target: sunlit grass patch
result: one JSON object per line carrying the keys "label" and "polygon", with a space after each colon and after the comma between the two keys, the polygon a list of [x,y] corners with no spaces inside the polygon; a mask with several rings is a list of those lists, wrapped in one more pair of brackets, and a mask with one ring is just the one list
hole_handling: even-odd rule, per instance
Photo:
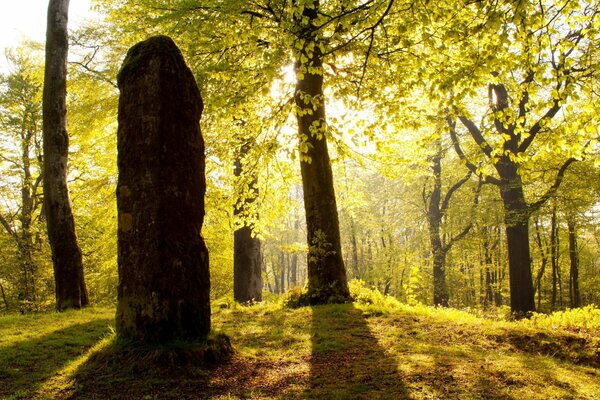
{"label": "sunlit grass patch", "polygon": [[[433,398],[490,399],[597,399],[600,392],[600,370],[593,362],[599,355],[591,344],[600,337],[594,330],[568,328],[553,328],[530,322],[492,319],[464,311],[403,304],[374,294],[376,300],[289,309],[276,302],[241,306],[232,303],[226,308],[213,307],[212,328],[228,335],[236,353],[224,363],[208,367],[199,359],[189,343],[177,343],[150,351],[125,346],[117,340],[112,329],[113,310],[85,310],[69,314],[44,314],[38,316],[42,326],[35,325],[31,319],[16,317],[0,321],[0,329],[22,332],[11,336],[13,345],[0,346],[0,398],[15,399],[204,399],[270,398],[279,399],[429,399]],[[25,374],[8,375],[8,368],[15,368],[14,357],[18,357]]]}
{"label": "sunlit grass patch", "polygon": [[81,311],[70,311],[62,313],[46,313],[23,315],[0,316],[0,398],[30,398],[48,379],[67,373],[71,364],[79,362],[88,349],[109,332],[114,316],[114,310],[89,308]]}

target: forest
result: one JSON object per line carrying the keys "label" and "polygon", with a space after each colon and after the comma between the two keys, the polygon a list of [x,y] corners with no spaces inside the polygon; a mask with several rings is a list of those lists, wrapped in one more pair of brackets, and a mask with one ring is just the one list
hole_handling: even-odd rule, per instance
{"label": "forest", "polygon": [[69,0],[49,0],[46,43],[27,41],[5,53],[9,68],[0,74],[0,382],[0,399],[59,398],[308,398],[339,399],[564,398],[593,399],[600,395],[600,28],[600,2],[587,0],[468,0],[432,2],[425,0],[93,0],[86,23],[68,29]]}

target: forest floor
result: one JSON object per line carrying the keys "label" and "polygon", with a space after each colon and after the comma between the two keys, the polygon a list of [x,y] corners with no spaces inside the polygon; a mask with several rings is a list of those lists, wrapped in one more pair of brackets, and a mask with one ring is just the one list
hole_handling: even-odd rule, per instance
{"label": "forest floor", "polygon": [[94,308],[76,312],[0,316],[0,399],[11,399],[304,399],[600,399],[600,333],[598,329],[560,323],[541,326],[528,322],[510,322],[480,317],[461,311],[420,306],[359,304],[355,303],[288,309],[275,305],[260,305],[213,310],[213,328],[230,336],[235,353],[221,365],[207,367],[190,360],[182,362],[149,356],[118,356],[114,332],[114,310]]}

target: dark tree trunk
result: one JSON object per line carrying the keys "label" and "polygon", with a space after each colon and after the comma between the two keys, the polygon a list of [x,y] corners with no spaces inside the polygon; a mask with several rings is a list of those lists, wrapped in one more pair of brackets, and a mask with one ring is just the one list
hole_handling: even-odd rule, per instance
{"label": "dark tree trunk", "polygon": [[44,85],[43,93],[44,169],[44,204],[49,241],[51,246],[55,277],[56,307],[58,311],[86,306],[87,299],[82,290],[85,286],[81,251],[78,244],[67,184],[68,140],[66,117],[66,85],[68,42],[67,24],[69,0],[50,0],[48,9]]}
{"label": "dark tree trunk", "polygon": [[279,278],[280,282],[281,293],[285,293],[286,287],[285,283],[286,271],[285,253],[281,252],[279,256],[280,272]]}
{"label": "dark tree trunk", "polygon": [[294,287],[298,285],[298,257],[297,253],[293,253],[291,257],[290,270],[290,287]]}
{"label": "dark tree trunk", "polygon": [[547,264],[548,258],[546,253],[544,247],[541,236],[539,224],[536,219],[535,225],[536,231],[536,238],[540,254],[541,260],[541,265],[536,278],[536,288],[538,296],[537,309],[540,310],[541,308],[542,286],[542,280]]}
{"label": "dark tree trunk", "polygon": [[493,260],[490,239],[491,230],[489,228],[484,231],[483,245],[484,271],[485,276],[484,283],[484,299],[483,303],[484,307],[489,307],[494,301],[494,297],[495,277],[494,271],[492,271],[493,265]]}
{"label": "dark tree trunk", "polygon": [[360,277],[359,264],[359,259],[357,242],[356,233],[356,227],[353,219],[350,217],[351,230],[350,235],[351,233],[352,256],[352,267],[353,277],[356,279]]}
{"label": "dark tree trunk", "polygon": [[0,282],[0,290],[5,307],[6,311],[9,311],[10,309],[9,303],[8,303],[4,288]]}
{"label": "dark tree trunk", "polygon": [[277,257],[273,256],[270,257],[271,263],[271,270],[273,275],[274,293],[277,294],[283,293],[280,289],[280,282],[278,272],[276,269],[277,261]]}
{"label": "dark tree trunk", "polygon": [[255,301],[262,301],[262,292],[261,259],[260,255],[261,251],[261,246],[260,239],[253,237],[252,228],[248,226],[244,226],[234,231],[234,298],[236,302],[245,303]]}
{"label": "dark tree trunk", "polygon": [[442,182],[441,181],[441,141],[437,141],[439,149],[436,149],[436,154],[433,156],[431,166],[434,182],[427,206],[427,213],[430,243],[431,247],[433,270],[433,299],[434,305],[448,307],[449,297],[445,272],[445,266],[446,252],[442,243],[440,232],[440,227],[443,216],[440,209]]}
{"label": "dark tree trunk", "polygon": [[[234,300],[241,303],[245,303],[255,301],[262,301],[262,291],[263,285],[261,273],[261,243],[259,238],[254,235],[252,227],[247,221],[243,219],[241,227],[234,232]],[[238,188],[239,197],[233,213],[237,216],[241,215],[249,216],[248,210],[258,195],[257,180],[255,177],[250,178],[247,184],[243,183],[248,180],[243,170],[243,159],[247,154],[250,146],[246,144],[241,147],[240,156],[236,161],[235,166],[234,173],[242,187]]]}
{"label": "dark tree trunk", "polygon": [[168,37],[158,36],[139,43],[130,49],[119,73],[118,82],[121,95],[119,99],[118,154],[119,179],[117,189],[117,203],[119,216],[118,243],[119,282],[116,327],[118,336],[145,342],[166,342],[177,338],[186,340],[203,338],[210,330],[210,288],[208,252],[201,234],[204,216],[205,172],[204,145],[199,126],[203,106],[201,97],[193,75],[174,42]]}
{"label": "dark tree trunk", "polygon": [[573,215],[569,215],[567,220],[568,226],[569,244],[570,266],[570,290],[571,308],[581,307],[581,299],[579,285],[579,261],[577,245],[577,237],[575,217]]}
{"label": "dark tree trunk", "polygon": [[499,186],[504,207],[510,282],[511,304],[511,310],[515,313],[524,315],[535,310],[533,283],[532,277],[528,227],[530,215],[529,207],[525,200],[521,178],[514,163],[504,156],[496,166],[502,181]]}
{"label": "dark tree trunk", "polygon": [[295,22],[298,38],[304,42],[302,50],[298,53],[295,65],[296,79],[295,101],[300,147],[301,170],[307,226],[308,258],[308,278],[307,288],[309,301],[314,304],[348,300],[349,296],[346,273],[342,255],[337,209],[331,168],[326,139],[327,133],[323,85],[323,56],[316,27],[319,7],[319,0],[313,0],[304,7],[302,18],[297,18]]}
{"label": "dark tree trunk", "polygon": [[552,284],[551,307],[551,311],[555,310],[557,301],[559,278],[558,250],[558,236],[557,215],[556,204],[554,204],[552,211],[551,222],[550,245],[551,260],[552,272]]}

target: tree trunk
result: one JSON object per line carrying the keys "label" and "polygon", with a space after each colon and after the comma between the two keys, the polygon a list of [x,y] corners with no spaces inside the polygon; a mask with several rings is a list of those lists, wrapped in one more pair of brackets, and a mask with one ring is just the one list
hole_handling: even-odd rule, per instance
{"label": "tree trunk", "polygon": [[285,253],[282,251],[279,255],[280,273],[278,278],[280,282],[281,293],[285,293],[286,288],[285,284],[286,268],[285,257]]}
{"label": "tree trunk", "polygon": [[[261,246],[260,239],[253,234],[252,226],[244,219],[242,219],[242,226],[234,232],[234,300],[241,303],[245,303],[255,301],[262,301],[262,288],[263,286],[261,272]],[[248,217],[248,210],[258,195],[257,180],[254,176],[250,178],[248,184],[243,183],[247,178],[243,173],[242,163],[250,148],[247,143],[241,146],[240,157],[236,160],[234,173],[242,187],[238,188],[240,195],[233,213],[237,216],[241,214]]]}
{"label": "tree trunk", "polygon": [[66,83],[68,44],[68,35],[67,28],[69,0],[50,0],[48,9],[46,47],[46,56],[43,96],[44,203],[49,242],[51,247],[54,269],[56,296],[56,309],[61,311],[71,308],[79,308],[86,305],[85,286],[81,251],[78,244],[67,184],[68,140],[66,114]]}
{"label": "tree trunk", "polygon": [[552,285],[551,308],[553,312],[556,308],[557,299],[558,293],[559,275],[558,268],[559,270],[558,259],[558,238],[557,215],[556,204],[554,203],[552,211],[551,223],[550,244],[551,262],[552,270]]}
{"label": "tree trunk", "polygon": [[199,125],[203,104],[195,79],[174,42],[168,37],[158,36],[139,43],[129,50],[119,74],[118,156],[119,178],[117,188],[118,225],[118,258],[119,278],[116,326],[118,336],[142,342],[167,342],[175,339],[195,340],[204,338],[210,330],[210,285],[208,252],[201,234],[204,216],[205,172],[204,145]]}
{"label": "tree trunk", "polygon": [[354,219],[351,215],[348,215],[350,227],[350,239],[352,252],[351,267],[352,274],[352,278],[357,279],[360,277],[359,264],[358,243],[357,240],[356,229],[356,225]]}
{"label": "tree trunk", "polygon": [[303,48],[298,53],[295,65],[296,79],[295,101],[298,124],[300,162],[307,226],[308,260],[307,293],[310,303],[316,304],[350,299],[345,268],[342,256],[339,225],[332,173],[326,138],[327,133],[323,86],[323,56],[316,27],[319,7],[319,0],[314,0],[304,6],[302,17],[294,20],[298,33],[298,39],[303,41]]}
{"label": "tree trunk", "polygon": [[492,272],[493,263],[492,252],[489,235],[490,235],[491,231],[488,227],[484,233],[485,236],[483,240],[484,274],[485,272],[484,287],[484,302],[483,300],[484,307],[489,307],[494,302],[494,297],[495,275],[493,270]]}
{"label": "tree trunk", "polygon": [[538,300],[537,309],[540,310],[541,308],[542,286],[542,280],[547,264],[548,258],[543,245],[540,232],[540,228],[537,219],[535,222],[536,234],[536,238],[540,254],[541,260],[541,266],[538,272],[536,280],[536,287],[538,296]]}
{"label": "tree trunk", "polygon": [[297,253],[293,253],[291,257],[290,270],[290,287],[294,287],[298,285],[298,257]]}
{"label": "tree trunk", "polygon": [[431,247],[433,270],[433,284],[434,288],[433,299],[434,305],[448,307],[449,296],[446,282],[445,269],[445,261],[446,253],[443,246],[440,234],[440,227],[443,215],[440,209],[441,193],[442,186],[441,179],[441,142],[438,139],[436,153],[432,159],[431,167],[433,174],[434,183],[427,207],[427,213],[430,243]]}
{"label": "tree trunk", "polygon": [[529,241],[529,232],[528,228],[529,218],[528,206],[525,200],[521,178],[518,174],[516,165],[511,162],[501,161],[497,167],[502,178],[500,188],[502,200],[504,206],[508,256],[511,300],[511,309],[513,313],[524,315],[535,310]]}
{"label": "tree trunk", "polygon": [[8,303],[4,288],[2,284],[0,282],[0,290],[5,307],[6,311],[8,311],[10,310],[9,303]]}
{"label": "tree trunk", "polygon": [[581,306],[581,299],[579,285],[579,261],[577,245],[577,241],[576,224],[574,215],[569,215],[567,221],[568,225],[569,243],[570,267],[570,291],[571,307],[576,308]]}

